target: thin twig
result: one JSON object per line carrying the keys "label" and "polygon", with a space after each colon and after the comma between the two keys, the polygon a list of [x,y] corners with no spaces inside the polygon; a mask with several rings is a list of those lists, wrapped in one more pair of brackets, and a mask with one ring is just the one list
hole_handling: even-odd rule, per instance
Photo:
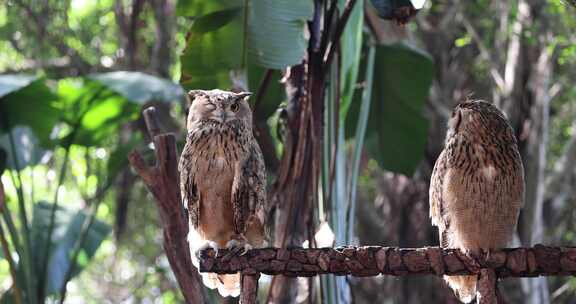
{"label": "thin twig", "polygon": [[484,59],[485,63],[488,65],[492,79],[498,88],[503,92],[505,88],[505,83],[504,79],[498,70],[497,66],[494,64],[494,60],[490,52],[483,42],[478,33],[474,27],[470,22],[466,16],[462,16],[461,20],[463,24],[472,38],[478,48],[480,52],[480,56]]}
{"label": "thin twig", "polygon": [[338,43],[342,35],[348,20],[355,5],[356,0],[348,0],[346,4],[343,12],[336,25],[335,31],[332,40],[327,47],[327,50],[324,57],[324,66],[326,67],[330,65],[332,61],[336,51]]}

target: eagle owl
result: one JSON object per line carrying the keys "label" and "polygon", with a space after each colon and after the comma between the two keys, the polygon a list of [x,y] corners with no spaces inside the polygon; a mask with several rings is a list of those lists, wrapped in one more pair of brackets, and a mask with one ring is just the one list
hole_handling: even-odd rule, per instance
{"label": "eagle owl", "polygon": [[[188,238],[193,264],[198,267],[198,251],[208,248],[216,249],[225,248],[244,252],[253,247],[260,247],[264,240],[264,206],[266,197],[265,186],[266,178],[262,153],[253,135],[252,126],[252,114],[247,100],[250,93],[236,93],[219,90],[192,90],[188,94],[191,103],[187,119],[187,136],[179,164],[181,193],[184,207],[187,211],[189,220],[189,231]],[[238,296],[240,291],[240,274],[220,275],[212,273],[202,273],[203,283],[211,289],[217,288],[221,296]]]}
{"label": "eagle owl", "polygon": [[[441,247],[462,249],[466,252],[476,254],[483,250],[505,247],[512,237],[524,199],[524,176],[522,163],[513,131],[503,114],[492,104],[482,101],[467,101],[456,106],[448,123],[448,130],[444,148],[436,162],[432,173],[430,189],[430,216],[433,224],[439,228],[440,243]],[[445,276],[444,278],[460,300],[466,303],[470,302],[475,298],[477,276]]]}

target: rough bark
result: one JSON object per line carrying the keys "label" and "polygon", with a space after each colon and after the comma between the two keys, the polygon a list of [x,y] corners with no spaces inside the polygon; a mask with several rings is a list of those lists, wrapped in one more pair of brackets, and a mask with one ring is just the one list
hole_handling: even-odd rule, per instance
{"label": "rough bark", "polygon": [[494,304],[498,303],[496,291],[497,289],[496,285],[497,281],[496,275],[494,269],[482,269],[480,272],[479,279],[477,285],[477,304]]}
{"label": "rough bark", "polygon": [[217,254],[211,249],[201,252],[200,271],[224,274],[242,271],[246,273],[263,273],[271,275],[283,275],[293,277],[308,277],[321,274],[350,275],[361,277],[383,275],[401,276],[410,275],[463,275],[480,274],[482,269],[492,268],[498,278],[513,277],[558,276],[576,276],[576,247],[553,247],[537,245],[529,248],[510,248],[494,250],[482,253],[476,257],[469,256],[457,249],[443,249],[439,247],[407,248],[373,246],[306,249],[300,248],[272,248],[254,249],[241,256],[231,254],[226,250],[219,250]]}
{"label": "rough bark", "polygon": [[204,303],[204,297],[199,276],[191,261],[189,248],[186,237],[188,232],[187,220],[182,207],[181,201],[177,166],[178,160],[175,137],[171,134],[159,134],[160,132],[153,108],[148,108],[144,113],[149,132],[153,138],[156,156],[156,165],[150,168],[139,153],[134,150],[129,156],[129,161],[155,198],[159,212],[162,225],[164,240],[164,250],[187,303]]}
{"label": "rough bark", "polygon": [[244,274],[243,272],[241,279],[241,285],[242,293],[240,297],[240,304],[248,304],[257,303],[258,287],[258,280],[261,274],[257,273]]}

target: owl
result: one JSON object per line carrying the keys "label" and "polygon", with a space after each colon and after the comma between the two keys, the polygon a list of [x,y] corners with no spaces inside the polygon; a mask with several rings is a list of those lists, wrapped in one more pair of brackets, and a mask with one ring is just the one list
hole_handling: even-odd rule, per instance
{"label": "owl", "polygon": [[[251,248],[262,246],[265,238],[264,211],[266,196],[265,182],[266,178],[263,156],[252,132],[252,115],[247,99],[251,93],[236,93],[219,90],[193,90],[188,93],[190,104],[187,120],[187,131],[186,142],[181,155],[179,163],[181,193],[184,207],[187,211],[189,222],[189,230],[188,239],[193,263],[197,268],[199,263],[198,252],[203,249],[212,248],[216,250],[225,248],[242,253]],[[205,285],[212,289],[217,289],[222,296],[238,296],[240,291],[240,274],[220,275],[212,273],[201,273]]]}
{"label": "owl", "polygon": [[[448,123],[448,129],[444,148],[436,162],[432,174],[430,188],[430,216],[433,225],[438,227],[441,248],[458,248],[468,253],[477,254],[481,251],[504,247],[512,238],[524,200],[524,171],[515,136],[512,129],[504,115],[493,105],[484,101],[467,101],[456,106]],[[460,300],[465,303],[471,302],[476,296],[477,275],[471,276],[445,276],[444,278]]]}

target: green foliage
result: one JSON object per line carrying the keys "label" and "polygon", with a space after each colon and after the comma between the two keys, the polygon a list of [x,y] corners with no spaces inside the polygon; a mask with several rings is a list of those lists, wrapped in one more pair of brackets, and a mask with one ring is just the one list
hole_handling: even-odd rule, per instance
{"label": "green foliage", "polygon": [[[71,210],[60,206],[56,211],[55,224],[51,240],[55,245],[51,247],[50,258],[48,268],[48,276],[46,289],[48,294],[52,294],[59,291],[71,266],[70,258],[72,257],[74,248],[81,236],[82,227],[88,216],[83,210]],[[40,269],[39,262],[43,261],[46,254],[43,250],[46,240],[46,233],[49,226],[50,213],[52,206],[44,201],[34,204],[31,232],[32,236],[33,261],[36,261],[36,269]],[[94,255],[101,243],[111,231],[111,227],[107,224],[96,219],[88,231],[80,249],[81,254],[71,273],[73,277],[80,273]]]}
{"label": "green foliage", "polygon": [[[182,100],[183,92],[181,87],[171,82],[138,72],[115,72],[102,74],[93,74],[88,77],[61,79],[54,87],[56,94],[52,93],[42,79],[18,75],[11,75],[0,77],[0,105],[3,115],[3,128],[0,137],[0,151],[4,154],[2,170],[6,162],[11,171],[18,202],[18,226],[12,222],[12,208],[6,208],[2,214],[9,231],[14,248],[19,257],[17,266],[18,278],[17,285],[30,303],[44,302],[46,296],[55,295],[63,296],[62,291],[67,281],[82,271],[110,231],[110,226],[96,219],[95,215],[102,198],[96,200],[90,213],[62,207],[60,203],[69,199],[69,196],[58,195],[66,180],[72,146],[101,147],[115,145],[121,126],[138,119],[141,105],[153,101],[168,102]],[[54,202],[50,204],[43,202],[33,204],[24,193],[24,186],[34,190],[38,185],[24,185],[22,175],[22,168],[36,165],[44,153],[40,139],[44,141],[44,148],[51,148],[53,152],[64,151]],[[142,141],[142,137],[135,134],[129,142],[118,146],[108,159],[105,176],[98,176],[99,184],[95,187],[101,191],[105,191],[120,171],[127,165],[126,153]],[[33,216],[31,223],[27,218],[26,206],[32,206]],[[2,300],[7,302],[12,293],[7,293]],[[93,183],[83,182],[87,187]],[[36,184],[36,180],[27,181]]]}
{"label": "green foliage", "polygon": [[184,92],[180,86],[168,80],[160,78],[140,72],[117,71],[106,73],[89,75],[89,78],[95,80],[124,97],[127,101],[137,103],[143,104],[147,102],[156,101],[170,102],[182,100],[184,97]]}
{"label": "green foliage", "polygon": [[230,70],[234,70],[239,68],[241,64],[241,54],[243,46],[242,33],[242,23],[237,16],[240,16],[241,9],[237,8],[232,8],[219,11],[198,17],[190,29],[187,35],[187,44],[181,57],[181,78],[180,82],[185,89],[225,88],[231,86],[230,75],[229,77]]}
{"label": "green foliage", "polygon": [[[71,143],[86,146],[102,146],[106,140],[113,137],[118,133],[120,126],[138,118],[141,104],[153,101],[175,102],[183,99],[183,91],[181,87],[169,81],[143,73],[118,71],[110,73],[93,74],[86,78],[67,78],[59,81],[57,91],[60,98],[58,105],[64,115],[63,119],[72,129],[62,139],[72,137]],[[77,124],[78,128],[74,128]]]}
{"label": "green foliage", "polygon": [[[340,119],[344,121],[349,108],[357,88],[357,81],[361,60],[360,56],[362,51],[363,40],[364,12],[364,1],[359,1],[352,11],[347,25],[345,29],[340,43],[341,55],[341,64],[342,76],[340,79],[341,92],[340,113]],[[343,7],[345,0],[340,0],[339,4]]]}
{"label": "green foliage", "polygon": [[7,157],[8,157],[7,153],[4,149],[0,148],[0,176],[2,175],[4,171],[7,167]]}
{"label": "green foliage", "polygon": [[[46,151],[42,149],[39,142],[33,131],[28,126],[17,126],[11,129],[10,134],[5,134],[0,136],[0,150],[4,152],[6,157],[5,162],[6,168],[11,169],[22,169],[39,163]],[[15,144],[16,149],[12,149],[12,142]]]}
{"label": "green foliage", "polygon": [[[186,1],[181,1],[177,4],[183,9],[181,13],[187,16],[196,16],[192,25],[187,34],[187,42],[181,58],[181,85],[186,89],[230,88],[232,86],[231,71],[241,71],[247,75],[248,90],[256,93],[265,74],[267,65],[257,60],[264,60],[268,56],[248,56],[246,63],[243,58],[246,54],[244,37],[247,33],[251,45],[265,39],[254,35],[261,35],[261,33],[244,32],[245,9],[240,6],[230,6],[234,3],[241,6],[242,2],[234,1],[225,4],[215,1],[194,5]],[[262,101],[256,114],[256,119],[266,121],[276,110],[279,104],[284,98],[284,88],[280,83],[281,76],[279,71],[273,71],[264,97],[254,96],[251,100],[261,99]],[[282,53],[275,52],[276,63],[294,58],[294,52],[287,50]],[[304,38],[294,34],[296,25],[284,29],[287,33],[276,33],[282,38],[289,32],[295,42]],[[305,6],[295,6],[289,18],[295,18],[304,13]],[[279,49],[279,45],[269,45],[264,46]],[[294,21],[294,24],[299,24],[301,33],[304,25]],[[249,29],[257,30],[250,25],[253,20],[249,20]],[[253,7],[256,3],[252,3],[251,9],[260,9]],[[265,7],[264,2],[257,6]],[[281,46],[290,50],[292,47]],[[302,50],[300,56],[304,55]]]}
{"label": "green foliage", "polygon": [[208,1],[186,0],[178,0],[177,2],[176,11],[177,15],[197,18],[200,16],[226,9],[243,6],[244,2],[243,0],[214,0]]}
{"label": "green foliage", "polygon": [[12,75],[0,75],[0,134],[8,132],[17,125],[25,125],[30,127],[34,132],[43,146],[48,145],[50,136],[52,129],[59,117],[59,112],[55,105],[56,97],[48,88],[44,83],[44,79],[39,79],[33,76],[10,74]]}
{"label": "green foliage", "polygon": [[[264,92],[264,96],[255,96],[250,99],[253,103],[260,97],[262,101],[257,110],[256,108],[255,119],[265,121],[273,115],[278,108],[280,103],[285,99],[285,90],[281,80],[282,76],[280,71],[276,70],[271,70],[272,74],[266,91]],[[267,70],[259,66],[250,64],[248,67],[248,87],[253,93],[257,93],[261,82]]]}
{"label": "green foliage", "polygon": [[304,33],[306,21],[311,19],[313,12],[313,2],[308,0],[279,0],[275,1],[261,0],[252,0],[249,7],[248,18],[248,49],[256,63],[267,68],[275,69],[279,69],[300,63],[304,55],[304,52],[307,46]]}
{"label": "green foliage", "polygon": [[[367,149],[371,156],[376,159],[381,167],[388,170],[408,175],[412,175],[416,167],[423,156],[427,133],[428,124],[426,119],[422,117],[423,107],[431,84],[433,73],[433,65],[430,57],[421,51],[403,44],[377,46],[374,79],[371,108],[366,137]],[[350,138],[355,130],[350,127],[356,125],[359,102],[355,102],[347,118],[347,134]]]}
{"label": "green foliage", "polygon": [[63,114],[63,121],[69,126],[62,133],[61,144],[66,145],[67,143],[87,146],[97,146],[112,135],[117,133],[120,124],[134,119],[139,107],[129,104],[119,95],[109,90],[99,83],[92,80],[79,78],[77,79],[63,79],[58,82],[57,91],[60,98],[59,102],[59,106]]}

